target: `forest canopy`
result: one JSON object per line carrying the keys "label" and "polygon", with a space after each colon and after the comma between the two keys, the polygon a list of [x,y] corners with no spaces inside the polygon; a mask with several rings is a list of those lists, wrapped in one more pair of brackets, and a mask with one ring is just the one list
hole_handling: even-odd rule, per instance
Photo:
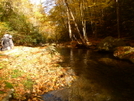
{"label": "forest canopy", "polygon": [[[46,2],[40,2],[40,4],[36,5],[37,4],[33,4],[28,0],[1,0],[0,3],[0,37],[1,37],[6,33],[13,35],[13,40],[15,40],[15,44],[18,45],[36,45],[41,43],[52,42],[57,42],[70,41],[72,40],[85,44],[89,41],[89,37],[102,37],[111,36],[120,38],[125,37],[129,38],[133,38],[134,36],[134,2],[133,0],[54,0],[50,2],[50,0],[46,0]],[[49,13],[48,9],[50,9]]]}

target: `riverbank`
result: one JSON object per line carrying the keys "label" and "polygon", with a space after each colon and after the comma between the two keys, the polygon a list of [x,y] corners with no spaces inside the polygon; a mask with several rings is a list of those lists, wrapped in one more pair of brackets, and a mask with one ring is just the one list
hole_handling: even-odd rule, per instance
{"label": "riverbank", "polygon": [[19,100],[25,100],[27,99],[29,101],[40,101],[42,100],[39,95],[41,95],[49,91],[55,90],[59,89],[63,87],[68,87],[75,78],[75,76],[68,73],[69,67],[65,69],[65,68],[62,67],[57,63],[62,61],[62,58],[58,52],[55,51],[57,50],[51,49],[53,47],[35,47],[15,46],[15,48],[11,50],[5,51],[1,51],[0,54],[0,85],[1,83],[0,90],[0,100],[5,99],[11,99],[11,101],[14,101],[14,99]]}
{"label": "riverbank", "polygon": [[[57,47],[64,48],[66,47],[71,48],[83,48],[83,49],[86,47],[80,47],[82,46],[78,47],[80,46],[77,47],[78,43],[77,41],[67,41],[69,42],[64,42],[56,44]],[[96,50],[97,45],[105,38],[88,38],[89,42],[89,48],[94,50],[95,48]],[[130,46],[134,47],[134,41],[132,39],[124,38],[119,38],[125,41],[123,42],[125,42]],[[117,39],[116,37],[115,39]]]}

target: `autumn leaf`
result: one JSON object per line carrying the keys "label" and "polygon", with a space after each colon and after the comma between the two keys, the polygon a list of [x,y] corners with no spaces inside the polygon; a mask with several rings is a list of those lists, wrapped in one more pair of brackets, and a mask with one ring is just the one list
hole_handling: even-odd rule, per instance
{"label": "autumn leaf", "polygon": [[[38,99],[36,95],[39,95],[44,94],[44,93],[49,91],[58,89],[64,86],[69,86],[68,83],[65,82],[65,78],[66,76],[59,78],[62,74],[67,74],[65,69],[60,66],[61,65],[57,63],[60,61],[61,61],[61,56],[56,51],[56,54],[53,54],[53,57],[51,57],[51,50],[45,50],[48,52],[43,52],[44,48],[37,47],[31,48],[33,47],[16,46],[14,50],[8,51],[4,51],[3,54],[7,54],[9,56],[8,61],[4,64],[6,64],[6,66],[0,65],[0,67],[7,67],[5,68],[0,69],[0,80],[1,86],[0,84],[1,95],[4,96],[3,92],[7,93],[11,88],[14,88],[14,90],[13,94],[15,99],[22,99],[20,100],[27,99],[26,96],[28,93],[30,97],[30,100],[33,101],[32,97],[33,98],[37,98]],[[3,64],[4,59],[1,63]],[[17,54],[17,58],[16,56]]]}

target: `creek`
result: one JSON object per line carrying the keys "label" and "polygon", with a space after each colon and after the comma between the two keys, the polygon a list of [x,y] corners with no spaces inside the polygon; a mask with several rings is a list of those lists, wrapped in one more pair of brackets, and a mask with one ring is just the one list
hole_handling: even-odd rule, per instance
{"label": "creek", "polygon": [[[134,101],[134,64],[131,63],[125,60],[120,60],[113,57],[111,53],[100,53],[93,51],[89,49],[78,49],[62,48],[58,48],[57,50],[63,57],[63,61],[64,62],[60,63],[64,68],[69,67],[73,68],[72,69],[78,77],[76,81],[73,83],[69,89],[69,90],[64,91],[62,92],[67,92],[68,98],[67,96],[68,99],[63,100],[59,98],[55,100],[49,100],[50,101]],[[53,96],[48,95],[51,97]],[[47,101],[49,101],[48,100],[44,100]]]}

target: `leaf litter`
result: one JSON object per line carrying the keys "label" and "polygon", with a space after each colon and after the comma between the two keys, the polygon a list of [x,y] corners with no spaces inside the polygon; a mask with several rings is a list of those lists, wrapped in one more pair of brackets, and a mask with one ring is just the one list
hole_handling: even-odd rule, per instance
{"label": "leaf litter", "polygon": [[58,52],[54,51],[54,49],[52,49],[52,51],[46,47],[32,47],[20,46],[16,46],[14,49],[6,51],[1,51],[0,54],[0,101],[2,100],[3,101],[6,99],[10,99],[12,101],[18,100],[19,101],[25,100],[30,101],[42,101],[42,98],[41,100],[40,95],[50,91],[59,89],[65,87],[69,87],[71,84],[76,78],[76,76],[71,74],[67,73],[70,68],[71,67],[65,68],[61,67],[58,63],[58,62],[62,61],[62,58]]}

